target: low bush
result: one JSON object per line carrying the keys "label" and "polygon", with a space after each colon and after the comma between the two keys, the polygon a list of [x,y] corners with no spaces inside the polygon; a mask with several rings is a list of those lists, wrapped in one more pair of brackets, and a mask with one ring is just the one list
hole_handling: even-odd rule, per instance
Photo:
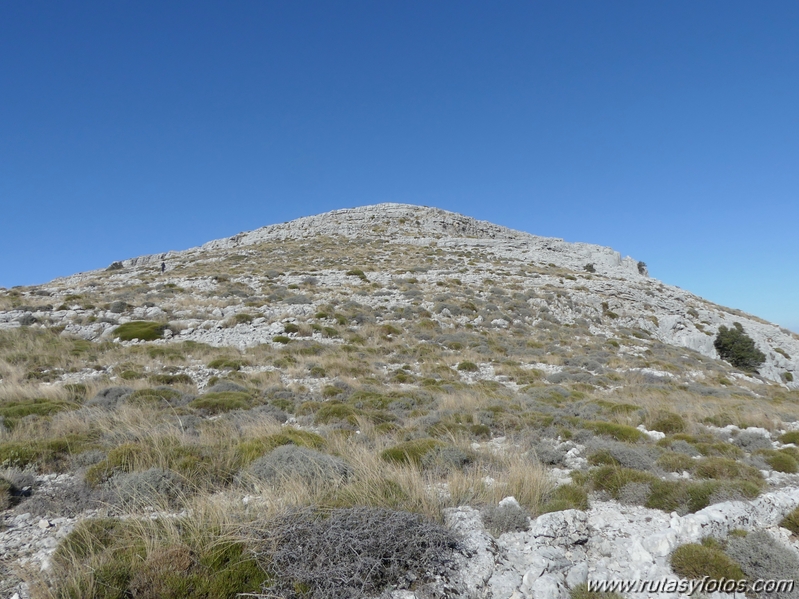
{"label": "low bush", "polygon": [[[767,531],[756,531],[743,536],[732,536],[728,539],[725,553],[740,566],[745,576],[752,580],[760,579],[767,580],[780,580],[793,579],[799,572],[799,559],[793,551],[775,540]],[[791,593],[772,593],[767,596],[786,597],[796,597],[795,591]]]}
{"label": "low bush", "polygon": [[158,405],[166,407],[184,404],[183,394],[176,390],[166,387],[160,387],[151,389],[140,389],[126,396],[124,401],[136,405]]}
{"label": "low bush", "polygon": [[378,508],[354,507],[321,512],[307,509],[287,513],[269,522],[266,528],[265,550],[262,558],[267,564],[271,579],[266,587],[271,595],[294,599],[356,599],[379,596],[386,589],[406,589],[412,584],[418,588],[440,576],[447,574],[451,565],[454,552],[459,549],[458,539],[444,527],[427,521],[415,514]]}
{"label": "low bush", "polygon": [[102,389],[93,397],[87,401],[87,405],[110,409],[116,408],[119,404],[123,400],[134,391],[132,388],[115,386]]}
{"label": "low bush", "polygon": [[137,340],[146,341],[151,341],[162,338],[167,326],[166,324],[149,321],[133,321],[121,325],[113,331],[113,336],[118,338],[123,341]]}
{"label": "low bush", "polygon": [[457,366],[457,370],[467,372],[475,372],[479,370],[478,365],[473,362],[467,361],[461,361]]}
{"label": "low bush", "polygon": [[282,482],[294,480],[312,481],[322,483],[335,483],[345,479],[351,474],[351,469],[348,464],[339,458],[321,453],[315,450],[291,444],[280,446],[264,456],[255,460],[250,466],[248,472],[257,479],[269,482]]}
{"label": "low bush", "polygon": [[761,449],[770,449],[772,446],[770,439],[760,433],[743,430],[737,435],[733,441],[735,445],[748,452],[752,452]]}
{"label": "low bush", "polygon": [[518,532],[528,530],[530,522],[528,513],[520,506],[516,503],[507,503],[495,506],[487,506],[481,510],[482,521],[485,527],[494,537],[498,537],[507,532]]}
{"label": "low bush", "polygon": [[151,468],[145,471],[120,473],[109,479],[108,484],[115,494],[118,500],[131,507],[140,507],[153,505],[157,507],[166,506],[175,506],[185,492],[183,479],[172,471],[159,468]]}
{"label": "low bush", "polygon": [[672,570],[680,577],[690,579],[699,579],[706,577],[717,579],[724,578],[738,580],[746,577],[740,566],[717,547],[700,544],[686,544],[675,549],[670,558]]}

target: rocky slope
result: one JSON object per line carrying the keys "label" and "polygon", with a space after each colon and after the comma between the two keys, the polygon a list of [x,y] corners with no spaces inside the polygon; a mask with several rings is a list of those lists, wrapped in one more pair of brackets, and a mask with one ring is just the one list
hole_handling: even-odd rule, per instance
{"label": "rocky slope", "polygon": [[[677,546],[742,530],[768,530],[791,559],[799,559],[799,539],[778,524],[799,502],[799,454],[790,431],[799,430],[799,337],[787,330],[650,278],[643,263],[603,247],[534,236],[438,209],[396,204],[381,204],[303,218],[214,241],[197,248],[122,260],[103,270],[81,273],[42,285],[0,291],[0,489],[5,479],[13,490],[0,532],[1,590],[26,596],[39,568],[49,571],[54,549],[83,519],[124,512],[127,505],[114,501],[112,484],[157,467],[183,477],[186,456],[233,453],[220,476],[188,481],[217,501],[229,501],[231,513],[265,499],[243,483],[247,470],[237,436],[252,452],[262,424],[319,436],[315,450],[343,435],[377,452],[401,442],[421,440],[460,460],[457,467],[418,462],[449,526],[464,536],[459,568],[450,578],[392,595],[560,599],[586,580],[675,578],[669,559]],[[504,499],[501,504],[534,516],[526,529],[488,532],[486,500],[475,494],[468,506],[455,501],[458,469],[475,478],[487,498],[493,485],[505,486],[502,455],[547,463],[551,485],[591,499],[555,502],[557,491],[548,488],[535,498]],[[757,373],[743,372],[718,359],[713,342],[720,327],[740,325],[766,357]],[[116,447],[139,451],[160,441],[160,455],[113,465]],[[602,468],[612,467],[632,481],[614,488],[601,479]],[[124,518],[178,517],[152,506]],[[657,484],[683,498],[666,502]],[[149,334],[130,334],[144,320]],[[178,445],[180,460],[163,457]],[[346,460],[350,457],[340,448],[328,452]],[[97,477],[97,464],[105,465],[107,478]],[[685,493],[704,492],[699,503]]]}

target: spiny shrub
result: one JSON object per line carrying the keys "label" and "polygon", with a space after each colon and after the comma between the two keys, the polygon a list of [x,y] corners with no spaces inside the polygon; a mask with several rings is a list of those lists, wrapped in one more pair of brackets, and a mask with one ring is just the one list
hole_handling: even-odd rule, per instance
{"label": "spiny shrub", "polygon": [[[731,558],[740,565],[745,575],[751,579],[781,580],[794,578],[799,570],[799,560],[792,551],[778,542],[766,531],[756,531],[743,536],[731,536],[728,540],[725,552]],[[776,597],[797,597],[792,593],[776,593]]]}
{"label": "spiny shrub", "polygon": [[717,579],[724,578],[738,580],[746,577],[740,566],[717,547],[700,544],[686,544],[675,549],[671,556],[671,566],[675,573],[682,578],[693,579],[699,579],[706,577]]}
{"label": "spiny shrub", "polygon": [[448,573],[453,561],[453,554],[459,547],[458,539],[444,527],[427,521],[417,514],[378,508],[355,507],[335,509],[324,512],[308,509],[289,512],[267,524],[264,560],[272,577],[266,588],[271,594],[289,599],[327,599],[331,597],[350,599],[379,596],[386,588],[405,590],[413,583],[417,588],[425,583]]}
{"label": "spiny shrub", "polygon": [[293,445],[282,445],[264,456],[255,460],[250,466],[249,471],[255,478],[269,482],[277,482],[297,479],[327,483],[340,481],[347,478],[351,472],[350,466],[339,458],[321,453],[315,450]]}
{"label": "spiny shrub", "polygon": [[745,430],[737,435],[733,441],[734,444],[746,451],[751,452],[760,449],[770,449],[772,446],[770,439],[759,433]]}
{"label": "spiny shrub", "polygon": [[113,331],[113,336],[118,338],[123,341],[135,340],[150,341],[163,338],[163,334],[167,327],[167,324],[149,321],[133,321],[121,325]]}
{"label": "spiny shrub", "polygon": [[529,514],[517,503],[505,503],[505,504],[494,506],[487,506],[481,510],[481,515],[484,526],[494,537],[498,537],[507,532],[518,532],[528,530],[529,526]]}
{"label": "spiny shrub", "polygon": [[88,400],[87,405],[100,407],[108,409],[114,409],[123,400],[135,390],[129,387],[108,387],[100,391],[92,398]]}
{"label": "spiny shrub", "polygon": [[764,364],[766,357],[764,353],[758,350],[753,339],[746,334],[740,323],[735,322],[733,328],[729,329],[725,326],[721,325],[714,341],[714,345],[720,357],[727,361],[735,367],[745,371],[756,373],[760,365]]}
{"label": "spiny shrub", "polygon": [[161,502],[175,506],[184,492],[184,485],[182,479],[173,471],[160,468],[151,468],[144,471],[138,472],[120,473],[111,478],[108,483],[120,501],[133,506],[152,505],[154,501],[156,506]]}

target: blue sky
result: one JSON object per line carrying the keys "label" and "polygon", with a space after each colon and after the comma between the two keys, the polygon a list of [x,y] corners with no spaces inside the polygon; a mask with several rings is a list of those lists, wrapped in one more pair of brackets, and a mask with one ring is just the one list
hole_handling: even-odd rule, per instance
{"label": "blue sky", "polygon": [[796,1],[542,2],[404,2],[0,2],[0,286],[29,285],[141,254],[184,248],[257,227],[331,209],[391,201],[437,206],[538,234],[610,246],[648,264],[652,275],[724,305],[740,308],[799,331],[799,9]]}

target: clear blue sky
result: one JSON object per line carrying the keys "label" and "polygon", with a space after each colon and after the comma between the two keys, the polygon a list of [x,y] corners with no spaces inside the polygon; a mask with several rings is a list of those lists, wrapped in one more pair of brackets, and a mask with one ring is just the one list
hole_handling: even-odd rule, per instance
{"label": "clear blue sky", "polygon": [[710,1],[376,2],[258,2],[0,2],[0,286],[35,284],[137,255],[184,248],[261,226],[331,209],[391,201],[437,206],[538,234],[606,245],[649,263],[651,275],[725,305],[737,307],[799,331],[799,2]]}

